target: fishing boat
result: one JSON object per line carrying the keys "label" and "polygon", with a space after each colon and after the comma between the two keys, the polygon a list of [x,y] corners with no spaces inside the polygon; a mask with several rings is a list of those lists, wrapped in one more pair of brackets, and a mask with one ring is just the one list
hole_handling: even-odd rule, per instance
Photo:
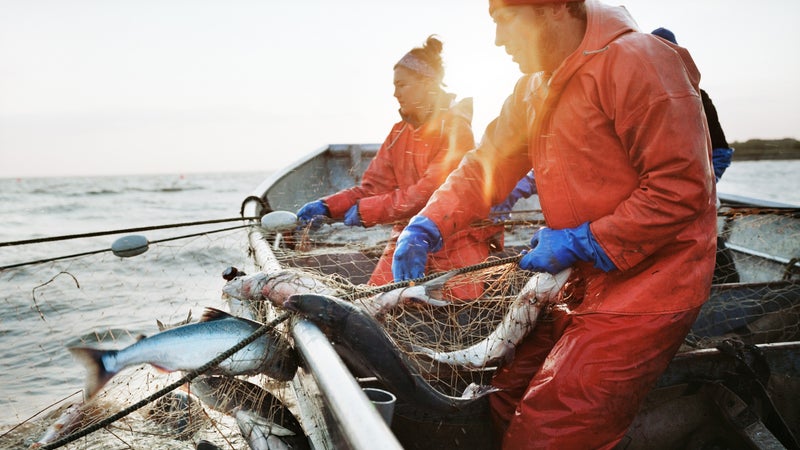
{"label": "fishing boat", "polygon": [[[128,234],[142,229],[111,230],[125,235],[103,252],[84,252],[58,257],[42,250],[42,259],[0,267],[2,281],[27,280],[10,295],[33,297],[28,315],[55,325],[40,346],[55,367],[75,368],[63,344],[121,346],[164,329],[196,323],[186,307],[227,307],[232,314],[252,319],[290,339],[300,363],[291,381],[279,381],[264,375],[242,375],[225,382],[195,372],[163,374],[146,364],[117,375],[89,401],[59,401],[42,417],[25,420],[0,434],[0,448],[58,448],[80,439],[78,448],[97,449],[123,445],[128,448],[173,449],[259,448],[266,440],[288,436],[294,445],[318,450],[359,449],[492,449],[499,446],[492,429],[485,396],[462,399],[471,388],[489,385],[496,363],[468,367],[434,360],[419,348],[448,352],[467,348],[491,334],[517,296],[532,279],[530,272],[519,270],[515,257],[526,247],[534,230],[545,223],[536,196],[519,201],[503,221],[503,241],[483,264],[450,274],[446,286],[481,281],[485,287],[483,296],[467,303],[402,305],[382,312],[375,336],[415,382],[413,391],[368,364],[332,331],[306,315],[295,313],[268,299],[219,298],[233,283],[259,275],[290,274],[283,295],[320,296],[335,305],[364,305],[365,299],[407,288],[403,283],[382,288],[365,285],[388,239],[391,224],[361,229],[331,220],[317,228],[298,227],[293,212],[307,202],[356,184],[380,146],[374,144],[323,146],[263,181],[238,204],[239,218],[142,228],[163,233],[149,239]],[[720,194],[718,269],[710,297],[684,344],[645,402],[618,449],[795,448],[800,431],[800,211],[796,206]],[[138,317],[121,316],[110,310],[81,312],[81,305],[100,303],[110,296],[116,304],[147,301]],[[101,313],[108,327],[82,335],[69,334],[96,320]],[[249,444],[255,428],[290,431],[288,435],[260,435],[262,442]],[[201,231],[180,237],[167,233],[177,225],[202,226]],[[156,287],[157,297],[143,300],[137,286],[144,281]],[[57,308],[53,299],[72,298],[79,279],[81,291],[77,299]],[[430,274],[418,287],[434,284],[442,274]],[[72,377],[64,389],[79,390],[78,378]],[[239,225],[216,230],[216,224],[235,220]],[[282,417],[251,417],[255,412],[273,416],[279,410]],[[213,257],[198,265],[197,254]],[[190,283],[178,290],[178,281]],[[297,436],[298,423],[305,436]]]}
{"label": "fishing boat", "polygon": [[[717,277],[708,302],[678,355],[660,379],[618,449],[697,448],[796,448],[800,427],[800,304],[800,211],[796,206],[720,194],[719,233],[721,240]],[[304,361],[291,384],[298,414],[315,449],[365,448],[495,448],[486,408],[442,414],[397,399],[390,425],[383,419],[362,388],[392,389],[362,370],[311,320],[295,317],[285,325]],[[536,195],[517,203],[505,223],[504,250],[490,256],[499,265],[474,271],[491,287],[478,302],[446,311],[401,308],[383,322],[387,332],[430,384],[450,395],[456,395],[470,382],[489,382],[493,367],[470,370],[432,363],[411,350],[415,340],[431,340],[424,345],[466,346],[492,328],[521,285],[516,265],[503,260],[525,248],[533,230],[544,223]],[[321,227],[298,230],[291,220],[283,229],[255,224],[249,232],[249,246],[258,269],[268,273],[288,268],[306,271],[358,286],[366,282],[389,235],[389,225],[361,228],[330,222]],[[263,218],[276,211],[296,211],[305,203],[358,183],[379,145],[344,145],[325,146],[266,179],[243,204],[243,216]],[[272,308],[264,319],[281,313],[280,308]],[[454,336],[465,329],[474,336]],[[450,320],[456,327],[440,326]]]}

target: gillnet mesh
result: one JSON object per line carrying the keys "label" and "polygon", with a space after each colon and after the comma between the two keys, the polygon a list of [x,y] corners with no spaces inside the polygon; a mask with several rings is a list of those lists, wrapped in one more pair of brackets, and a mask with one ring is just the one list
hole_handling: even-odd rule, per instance
{"label": "gillnet mesh", "polygon": [[[90,346],[108,349],[123,349],[144,336],[156,336],[161,330],[201,318],[205,307],[227,309],[227,304],[221,299],[222,273],[227,266],[252,267],[247,248],[246,228],[214,233],[222,226],[195,229],[148,232],[151,243],[147,252],[133,258],[119,258],[108,249],[113,238],[98,237],[45,245],[30,245],[7,248],[2,255],[0,275],[1,295],[4,313],[0,321],[0,334],[7,346],[3,359],[0,405],[0,448],[35,448],[39,441],[52,443],[70,432],[99,423],[141,401],[181,378],[181,372],[165,373],[145,363],[128,367],[112,378],[94,398],[84,403],[83,392],[87,371],[67,350],[67,346]],[[78,449],[134,448],[139,449],[194,449],[199,440],[204,439],[233,448],[247,448],[233,416],[209,407],[181,389],[177,389],[102,428],[63,447]],[[87,255],[31,264],[17,264],[83,253]],[[283,384],[264,384],[268,386],[283,389]]]}
{"label": "gillnet mesh", "polygon": [[[27,448],[39,441],[52,442],[77,429],[102,422],[180,380],[184,372],[165,373],[148,364],[131,365],[112,378],[96,396],[84,403],[82,393],[86,372],[64,347],[81,344],[120,350],[142,338],[185,323],[196,323],[206,307],[238,311],[220,294],[226,282],[220,275],[231,265],[248,274],[258,273],[247,242],[247,228],[151,244],[149,251],[134,258],[120,258],[106,252],[9,268],[0,271],[5,311],[2,321],[4,339],[17,341],[6,358],[8,376],[4,380],[1,448]],[[731,336],[749,343],[793,341],[800,339],[800,298],[796,257],[800,255],[797,211],[723,208],[719,216],[721,243],[717,272],[710,298],[686,342],[686,349],[711,347]],[[224,448],[247,448],[247,439],[260,436],[246,427],[260,421],[290,429],[300,420],[289,384],[262,375],[237,377],[235,382],[203,375],[190,386],[173,390],[70,444],[64,448],[194,448],[202,439]],[[468,368],[435,362],[414,348],[421,346],[440,352],[459,350],[477,343],[493,332],[532,275],[505,259],[518,254],[541,223],[540,219],[512,215],[505,228],[505,251],[491,255],[488,264],[448,279],[445,290],[479,282],[485,289],[481,296],[471,301],[455,301],[443,307],[416,303],[399,305],[380,317],[381,322],[398,347],[436,389],[457,397],[469,383],[489,384],[494,366]],[[334,222],[315,229],[279,235],[266,233],[264,238],[282,267],[290,268],[356,303],[377,294],[373,286],[365,285],[389,237],[388,228],[354,229]],[[268,302],[250,302],[248,313],[263,323],[275,315]],[[43,378],[47,390],[31,389],[24,374]],[[49,255],[27,252],[9,256],[12,261],[39,259]],[[107,241],[91,238],[89,248],[107,246]],[[81,252],[77,246],[67,247],[64,254]],[[300,430],[297,446],[308,445]]]}

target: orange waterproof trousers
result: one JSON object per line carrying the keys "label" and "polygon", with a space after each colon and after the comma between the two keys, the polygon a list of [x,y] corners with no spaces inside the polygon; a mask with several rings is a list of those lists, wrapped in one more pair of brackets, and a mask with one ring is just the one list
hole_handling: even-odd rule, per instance
{"label": "orange waterproof trousers", "polygon": [[491,383],[502,391],[491,394],[490,401],[494,423],[503,434],[502,449],[549,449],[568,450],[613,448],[624,436],[644,399],[679,348],[699,313],[699,307],[685,312],[664,314],[623,315],[603,313],[575,314],[563,308],[554,308],[547,317],[543,318],[517,348],[512,362],[498,370]]}

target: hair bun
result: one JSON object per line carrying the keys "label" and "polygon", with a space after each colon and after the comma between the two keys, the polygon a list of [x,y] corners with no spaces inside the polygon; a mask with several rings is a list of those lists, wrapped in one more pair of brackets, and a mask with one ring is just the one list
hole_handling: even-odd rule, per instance
{"label": "hair bun", "polygon": [[436,35],[430,35],[427,39],[424,45],[425,49],[430,51],[435,54],[440,54],[443,48],[443,44],[440,40],[436,38]]}

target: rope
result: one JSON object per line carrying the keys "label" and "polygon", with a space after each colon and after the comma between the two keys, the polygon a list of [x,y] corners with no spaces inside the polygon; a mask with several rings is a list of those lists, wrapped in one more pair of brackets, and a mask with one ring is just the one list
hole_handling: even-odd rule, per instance
{"label": "rope", "polygon": [[123,410],[99,422],[79,430],[59,440],[49,444],[44,445],[39,448],[46,449],[53,449],[58,448],[105,427],[156,400],[162,397],[168,393],[191,381],[200,375],[206,372],[254,341],[276,326],[290,317],[290,313],[285,313],[266,324],[264,324],[255,331],[249,336],[237,344],[202,366],[186,373],[182,378]]}
{"label": "rope", "polygon": [[[0,271],[7,269],[36,264],[55,261],[101,253],[111,251],[111,248],[97,250],[50,258],[9,265],[0,267]],[[221,229],[201,232],[180,236],[152,241],[148,244],[153,244],[175,240],[221,232],[233,230],[248,227],[251,225],[240,225],[238,226],[230,227]]]}
{"label": "rope", "polygon": [[448,273],[462,274],[470,272],[482,270],[486,268],[508,264],[517,262],[521,259],[522,255],[517,255],[490,261],[486,261],[478,264],[463,267],[444,272],[435,273],[419,278],[397,282],[390,284],[380,286],[370,290],[355,292],[349,294],[343,297],[349,300],[354,300],[371,296],[376,294],[388,292],[395,289],[411,286],[429,281]]}
{"label": "rope", "polygon": [[68,235],[57,236],[33,239],[17,241],[0,242],[0,247],[16,245],[21,245],[48,242],[81,238],[94,237],[115,234],[162,229],[202,225],[235,221],[248,220],[258,220],[260,217],[237,217],[235,218],[229,218],[201,221],[180,223],[123,229]]}

